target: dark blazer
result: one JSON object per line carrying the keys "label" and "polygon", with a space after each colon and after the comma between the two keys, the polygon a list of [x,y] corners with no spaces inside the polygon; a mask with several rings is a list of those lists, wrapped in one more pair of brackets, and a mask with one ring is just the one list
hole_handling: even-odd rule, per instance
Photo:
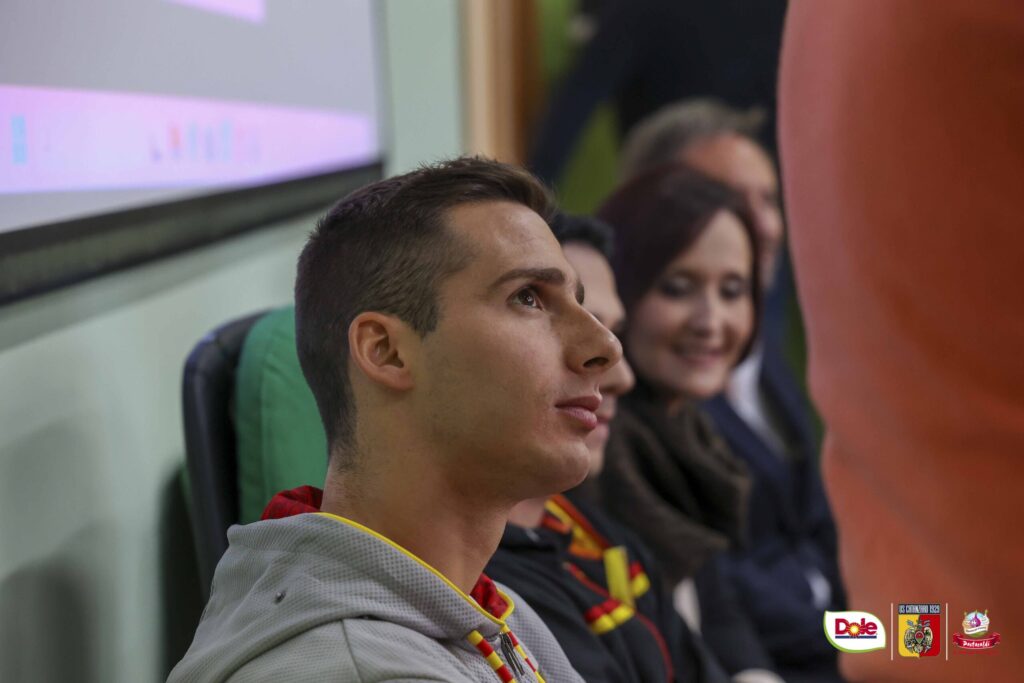
{"label": "dark blazer", "polygon": [[735,411],[724,396],[715,397],[703,406],[734,454],[747,463],[752,481],[747,520],[746,546],[732,549],[724,556],[723,566],[773,658],[780,664],[806,662],[817,657],[832,659],[834,653],[821,634],[823,611],[814,607],[805,569],[814,567],[831,583],[832,599],[828,609],[842,609],[845,599],[837,564],[835,527],[817,466],[817,445],[804,396],[776,345],[765,341],[759,388],[794,450],[786,457],[760,438]]}

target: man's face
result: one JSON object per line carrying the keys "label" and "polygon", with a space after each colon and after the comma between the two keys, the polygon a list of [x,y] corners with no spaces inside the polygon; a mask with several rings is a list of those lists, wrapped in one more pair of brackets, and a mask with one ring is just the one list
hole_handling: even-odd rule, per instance
{"label": "man's face", "polygon": [[455,484],[468,493],[506,497],[510,503],[575,487],[585,476],[589,467],[588,436],[597,428],[601,381],[607,369],[621,360],[621,347],[617,339],[581,306],[579,281],[546,223],[530,209],[510,201],[460,205],[448,213],[448,228],[472,253],[469,265],[443,281],[439,288],[440,318],[436,329],[423,339],[413,372],[415,414],[428,438],[445,454]]}
{"label": "man's face", "polygon": [[778,179],[772,161],[757,143],[746,137],[733,134],[723,134],[692,145],[682,151],[680,159],[694,168],[744,193],[752,209],[759,246],[759,263],[762,282],[765,288],[771,285],[784,237],[784,224],[779,203]]}
{"label": "man's face", "polygon": [[[617,336],[621,336],[625,321],[625,311],[617,293],[614,276],[606,258],[592,246],[582,242],[570,242],[563,246],[565,257],[578,275],[586,291],[584,306],[593,316]],[[628,362],[624,358],[605,372],[600,383],[602,402],[597,412],[599,426],[587,436],[586,442],[590,455],[589,477],[597,476],[603,468],[605,448],[609,434],[609,424],[616,413],[618,397],[630,391],[636,381]]]}

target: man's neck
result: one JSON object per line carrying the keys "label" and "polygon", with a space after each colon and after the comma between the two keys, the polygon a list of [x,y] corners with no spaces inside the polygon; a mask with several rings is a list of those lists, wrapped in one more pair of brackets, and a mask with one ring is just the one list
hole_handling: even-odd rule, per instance
{"label": "man's neck", "polygon": [[500,541],[511,505],[485,499],[477,491],[467,492],[454,489],[444,475],[435,469],[407,466],[375,471],[329,472],[325,483],[322,510],[359,523],[386,537],[433,567],[466,594],[470,593]]}
{"label": "man's neck", "polygon": [[548,497],[540,497],[523,501],[515,505],[509,514],[508,519],[509,522],[520,527],[529,528],[537,528],[542,522]]}

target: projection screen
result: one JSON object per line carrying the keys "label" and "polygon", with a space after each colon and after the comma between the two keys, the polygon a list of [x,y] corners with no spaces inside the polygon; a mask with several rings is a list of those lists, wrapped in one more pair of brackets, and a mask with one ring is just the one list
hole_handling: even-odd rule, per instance
{"label": "projection screen", "polygon": [[376,9],[372,0],[6,0],[0,7],[0,301],[7,301],[202,244],[323,206],[353,187],[379,177],[383,157],[380,49]]}

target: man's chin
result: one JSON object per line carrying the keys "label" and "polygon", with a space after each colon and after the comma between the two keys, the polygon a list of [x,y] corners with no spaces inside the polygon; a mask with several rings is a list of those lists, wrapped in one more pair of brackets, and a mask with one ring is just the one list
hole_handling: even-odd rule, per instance
{"label": "man's chin", "polygon": [[589,448],[585,448],[582,452],[574,456],[567,464],[564,482],[558,490],[552,493],[560,493],[573,488],[577,486],[581,483],[589,476],[592,465],[592,456]]}
{"label": "man's chin", "polygon": [[590,450],[581,443],[580,445],[560,454],[553,454],[547,458],[547,462],[551,463],[544,474],[548,474],[540,484],[545,490],[538,492],[538,495],[551,495],[564,492],[577,486],[588,477],[591,468],[592,460]]}
{"label": "man's chin", "polygon": [[587,478],[592,462],[591,455],[583,440],[578,437],[561,443],[559,448],[551,448],[551,440],[518,450],[516,455],[498,459],[507,469],[504,474],[505,492],[511,494],[518,500],[551,496],[574,488]]}

